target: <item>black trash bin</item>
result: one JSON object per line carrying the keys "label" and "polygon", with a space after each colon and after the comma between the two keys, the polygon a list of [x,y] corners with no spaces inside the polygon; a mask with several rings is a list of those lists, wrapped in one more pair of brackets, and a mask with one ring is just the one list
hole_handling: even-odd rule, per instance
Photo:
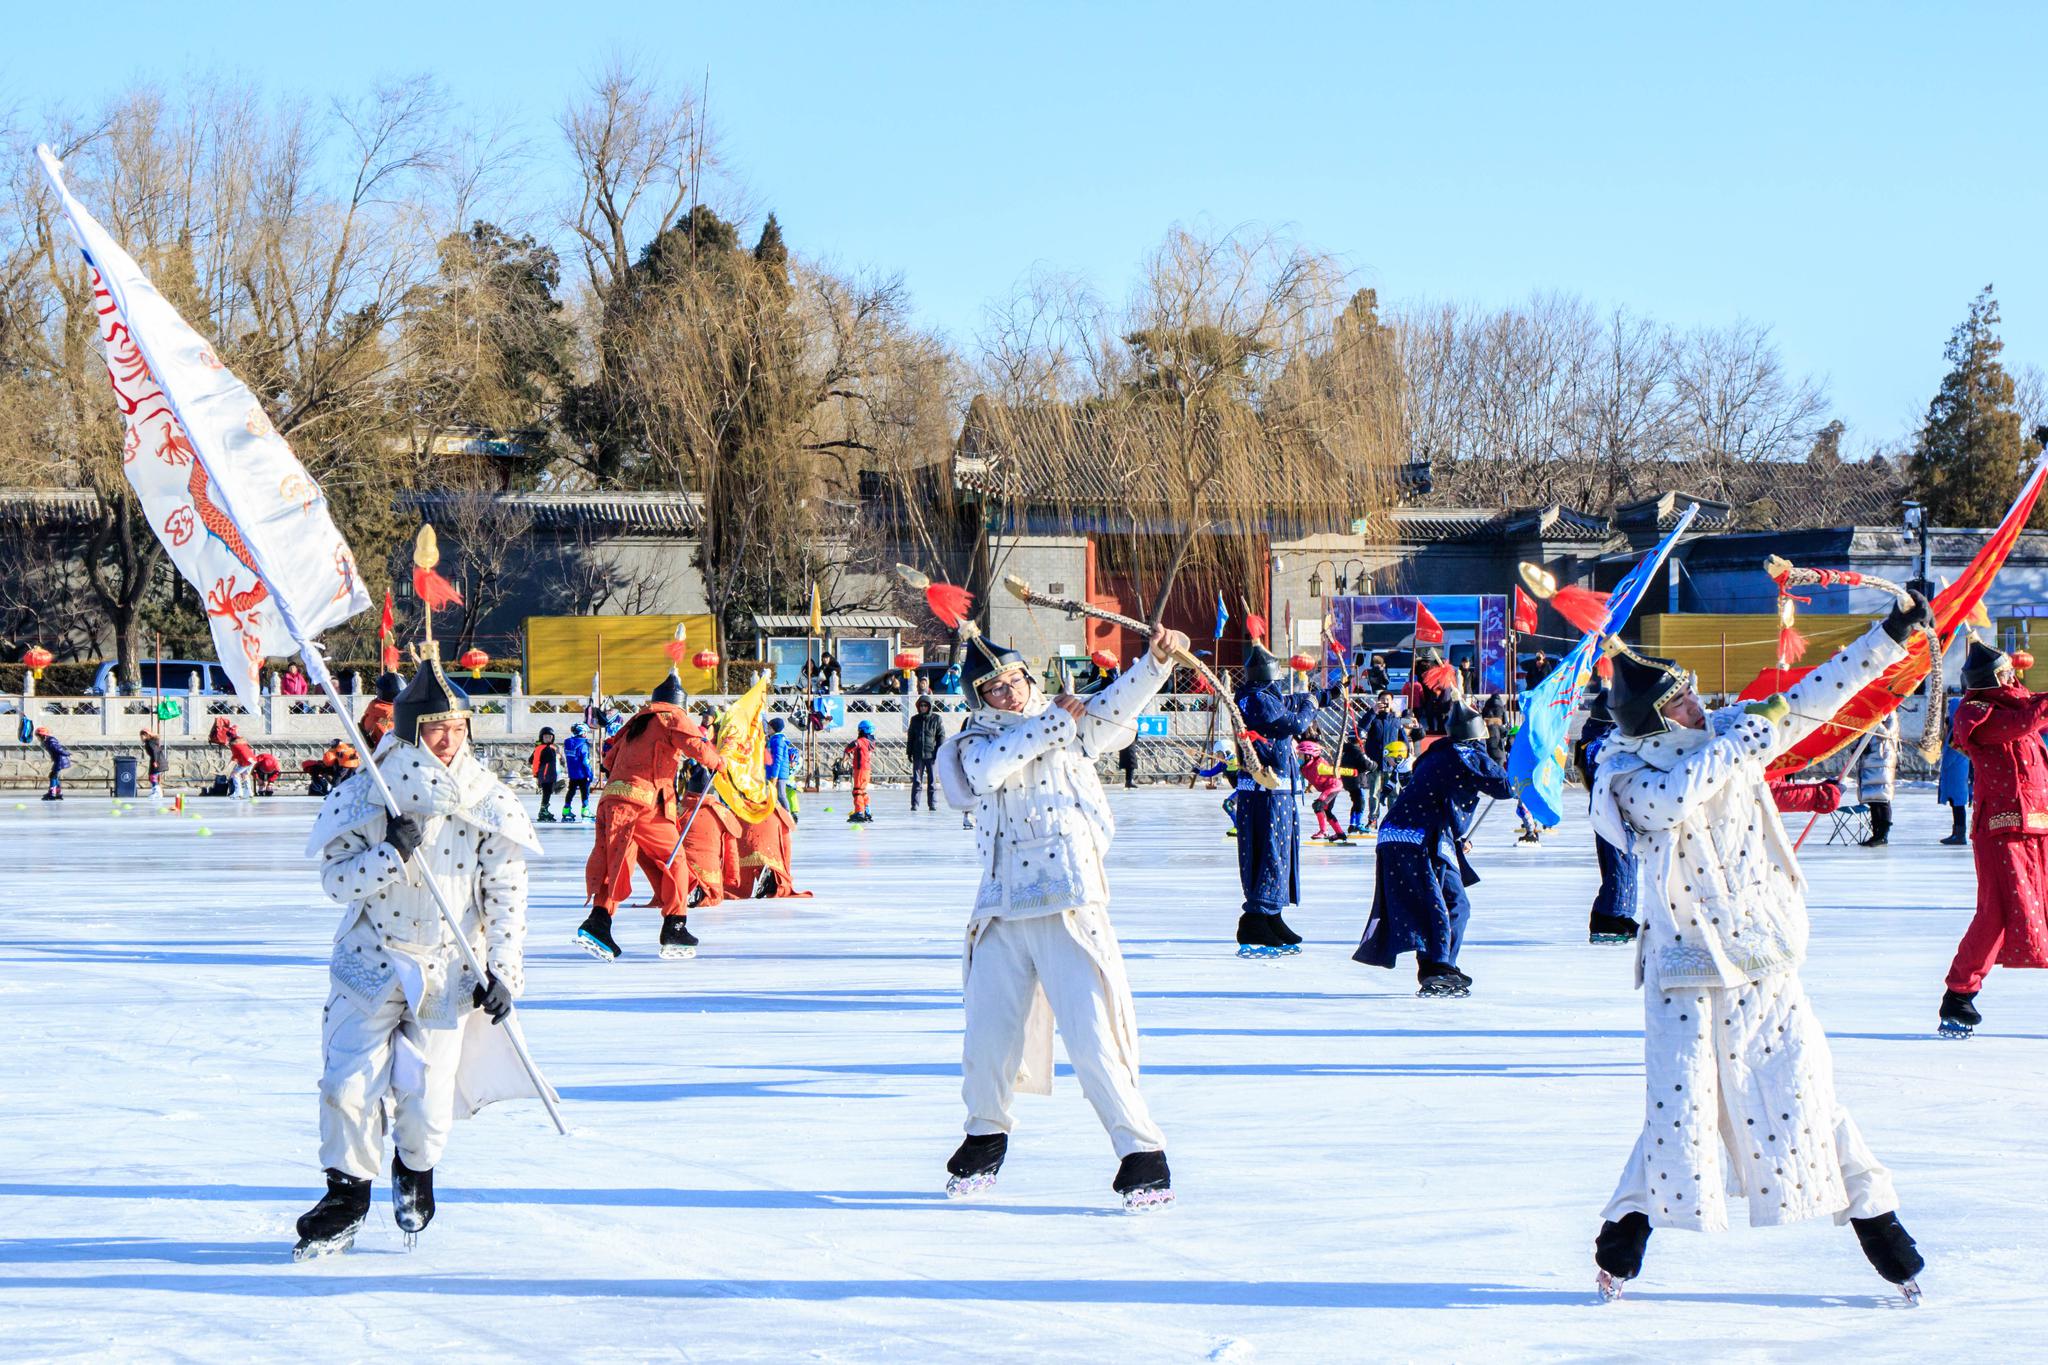
{"label": "black trash bin", "polygon": [[139,760],[134,755],[117,755],[114,759],[114,797],[136,798],[138,794],[138,772]]}

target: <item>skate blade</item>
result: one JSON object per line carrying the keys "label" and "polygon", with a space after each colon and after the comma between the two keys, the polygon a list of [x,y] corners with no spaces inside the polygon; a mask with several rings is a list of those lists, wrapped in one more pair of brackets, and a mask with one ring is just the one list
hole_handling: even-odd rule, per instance
{"label": "skate blade", "polygon": [[662,959],[671,960],[681,960],[694,959],[697,955],[697,950],[695,946],[687,945],[668,945],[661,948],[659,954]]}
{"label": "skate blade", "polygon": [[1161,1211],[1173,1204],[1175,1196],[1171,1188],[1130,1190],[1123,1195],[1123,1205],[1126,1213],[1143,1214]]}
{"label": "skate blade", "polygon": [[406,1230],[403,1234],[403,1248],[405,1252],[410,1253],[416,1249],[419,1235],[418,1231]]}
{"label": "skate blade", "polygon": [[1237,949],[1237,956],[1242,959],[1270,959],[1279,957],[1282,951],[1278,948],[1261,945],[1240,945]]}
{"label": "skate blade", "polygon": [[352,1247],[355,1235],[352,1231],[340,1237],[318,1241],[303,1240],[294,1247],[293,1262],[307,1262],[346,1252]]}
{"label": "skate blade", "polygon": [[1939,1025],[1937,1037],[1947,1040],[1962,1040],[1970,1038],[1975,1030],[1973,1026],[1954,1021],[1943,1020]]}
{"label": "skate blade", "polygon": [[1463,988],[1452,990],[1418,990],[1417,999],[1465,999],[1470,997],[1471,992],[1469,988]]}
{"label": "skate blade", "polygon": [[1589,934],[1589,943],[1598,945],[1611,944],[1629,944],[1635,941],[1634,936],[1630,935],[1599,933]]}
{"label": "skate blade", "polygon": [[1602,1303],[1613,1303],[1622,1300],[1624,1280],[1615,1278],[1608,1272],[1601,1270],[1597,1275],[1596,1286]]}
{"label": "skate blade", "polygon": [[996,1186],[997,1172],[985,1172],[968,1176],[949,1176],[946,1187],[946,1194],[949,1199],[971,1199],[991,1191]]}
{"label": "skate blade", "polygon": [[1908,1307],[1917,1307],[1922,1303],[1923,1292],[1916,1279],[1909,1279],[1898,1284],[1898,1288],[1905,1302]]}
{"label": "skate blade", "polygon": [[576,937],[578,946],[594,958],[608,962],[616,960],[617,953],[604,945],[594,937],[579,929]]}

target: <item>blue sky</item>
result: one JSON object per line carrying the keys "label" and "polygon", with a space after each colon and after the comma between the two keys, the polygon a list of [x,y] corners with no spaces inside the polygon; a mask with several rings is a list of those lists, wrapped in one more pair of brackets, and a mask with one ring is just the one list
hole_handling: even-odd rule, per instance
{"label": "blue sky", "polygon": [[1942,371],[1941,346],[1979,285],[1997,283],[2009,361],[2048,365],[2048,269],[2043,263],[2042,80],[2048,5],[1755,5],[1751,6],[1012,4],[642,5],[630,21],[603,4],[354,4],[11,6],[0,54],[0,99],[32,113],[52,100],[89,99],[141,76],[173,83],[189,72],[232,70],[309,96],[358,90],[376,76],[431,71],[463,102],[511,110],[550,151],[554,116],[595,67],[621,53],[686,82],[709,76],[711,117],[751,200],[778,213],[794,248],[847,265],[903,273],[924,320],[966,339],[984,306],[1037,262],[1076,272],[1120,298],[1140,258],[1173,222],[1274,223],[1339,256],[1390,301],[1424,296],[1500,304],[1556,288],[1688,326],[1746,317],[1770,324],[1790,364],[1824,379],[1854,448],[1901,432],[1923,408]]}

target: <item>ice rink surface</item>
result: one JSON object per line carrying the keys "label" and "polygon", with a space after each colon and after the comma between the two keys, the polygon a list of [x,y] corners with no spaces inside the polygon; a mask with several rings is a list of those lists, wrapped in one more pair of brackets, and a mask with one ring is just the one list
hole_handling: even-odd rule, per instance
{"label": "ice rink surface", "polygon": [[983,1203],[948,1204],[941,1165],[958,1139],[959,942],[975,878],[971,843],[952,814],[909,813],[902,790],[880,791],[873,825],[847,827],[845,793],[809,797],[796,872],[815,900],[735,903],[691,916],[704,947],[695,962],[659,961],[651,910],[620,915],[624,961],[600,965],[573,947],[588,826],[546,826],[530,921],[526,1031],[564,1100],[573,1133],[557,1137],[537,1104],[501,1105],[458,1127],[438,1174],[439,1218],[408,1256],[391,1221],[386,1181],[353,1254],[293,1265],[293,1220],[317,1197],[318,1024],[336,915],[301,848],[315,803],[199,801],[187,817],[95,800],[0,802],[0,1355],[8,1359],[359,1359],[1293,1361],[1408,1359],[2014,1359],[2039,1350],[2048,1259],[2048,974],[1996,972],[1980,1000],[1988,1026],[1966,1044],[1932,1037],[1943,971],[1974,899],[1969,852],[1936,846],[1947,816],[1923,788],[1903,790],[1889,850],[1807,846],[1814,933],[1805,979],[1833,1039],[1840,1093],[1897,1179],[1905,1220],[1928,1256],[1925,1306],[1909,1311],[1833,1224],[1653,1237],[1645,1273],[1621,1305],[1594,1307],[1590,1238],[1641,1120],[1640,1009],[1627,948],[1588,946],[1583,927],[1595,877],[1582,801],[1537,852],[1515,850],[1506,809],[1480,831],[1468,1001],[1418,1001],[1412,976],[1349,961],[1371,897],[1372,848],[1304,849],[1304,956],[1267,964],[1233,957],[1238,880],[1213,791],[1115,791],[1114,907],[1143,1024],[1145,1090],[1168,1141],[1180,1203],[1164,1215],[1125,1216],[1109,1188],[1115,1157],[1064,1065],[1052,1098],[1024,1097],[1001,1187]]}

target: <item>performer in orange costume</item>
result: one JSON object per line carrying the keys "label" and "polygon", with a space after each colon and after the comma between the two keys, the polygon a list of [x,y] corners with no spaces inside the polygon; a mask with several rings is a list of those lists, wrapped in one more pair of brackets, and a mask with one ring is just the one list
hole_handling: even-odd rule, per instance
{"label": "performer in orange costume", "polygon": [[594,907],[577,932],[578,943],[594,956],[611,961],[621,953],[612,933],[612,914],[630,893],[632,868],[637,854],[643,857],[663,915],[661,944],[664,956],[693,956],[696,942],[686,925],[685,879],[671,875],[666,866],[677,841],[676,778],[686,760],[713,772],[723,764],[722,756],[680,704],[683,695],[679,678],[671,671],[644,708],[629,721],[609,747],[606,783],[594,818],[595,840],[586,865],[586,889]]}
{"label": "performer in orange costume", "polygon": [[386,671],[376,680],[375,691],[376,699],[367,706],[359,722],[359,727],[373,755],[384,735],[392,728],[395,702],[406,685],[405,679],[395,671]]}
{"label": "performer in orange costume", "polygon": [[743,825],[737,840],[737,874],[728,884],[727,895],[735,898],[758,897],[809,897],[812,893],[794,889],[790,868],[794,819],[778,802],[762,820],[752,825]]}

